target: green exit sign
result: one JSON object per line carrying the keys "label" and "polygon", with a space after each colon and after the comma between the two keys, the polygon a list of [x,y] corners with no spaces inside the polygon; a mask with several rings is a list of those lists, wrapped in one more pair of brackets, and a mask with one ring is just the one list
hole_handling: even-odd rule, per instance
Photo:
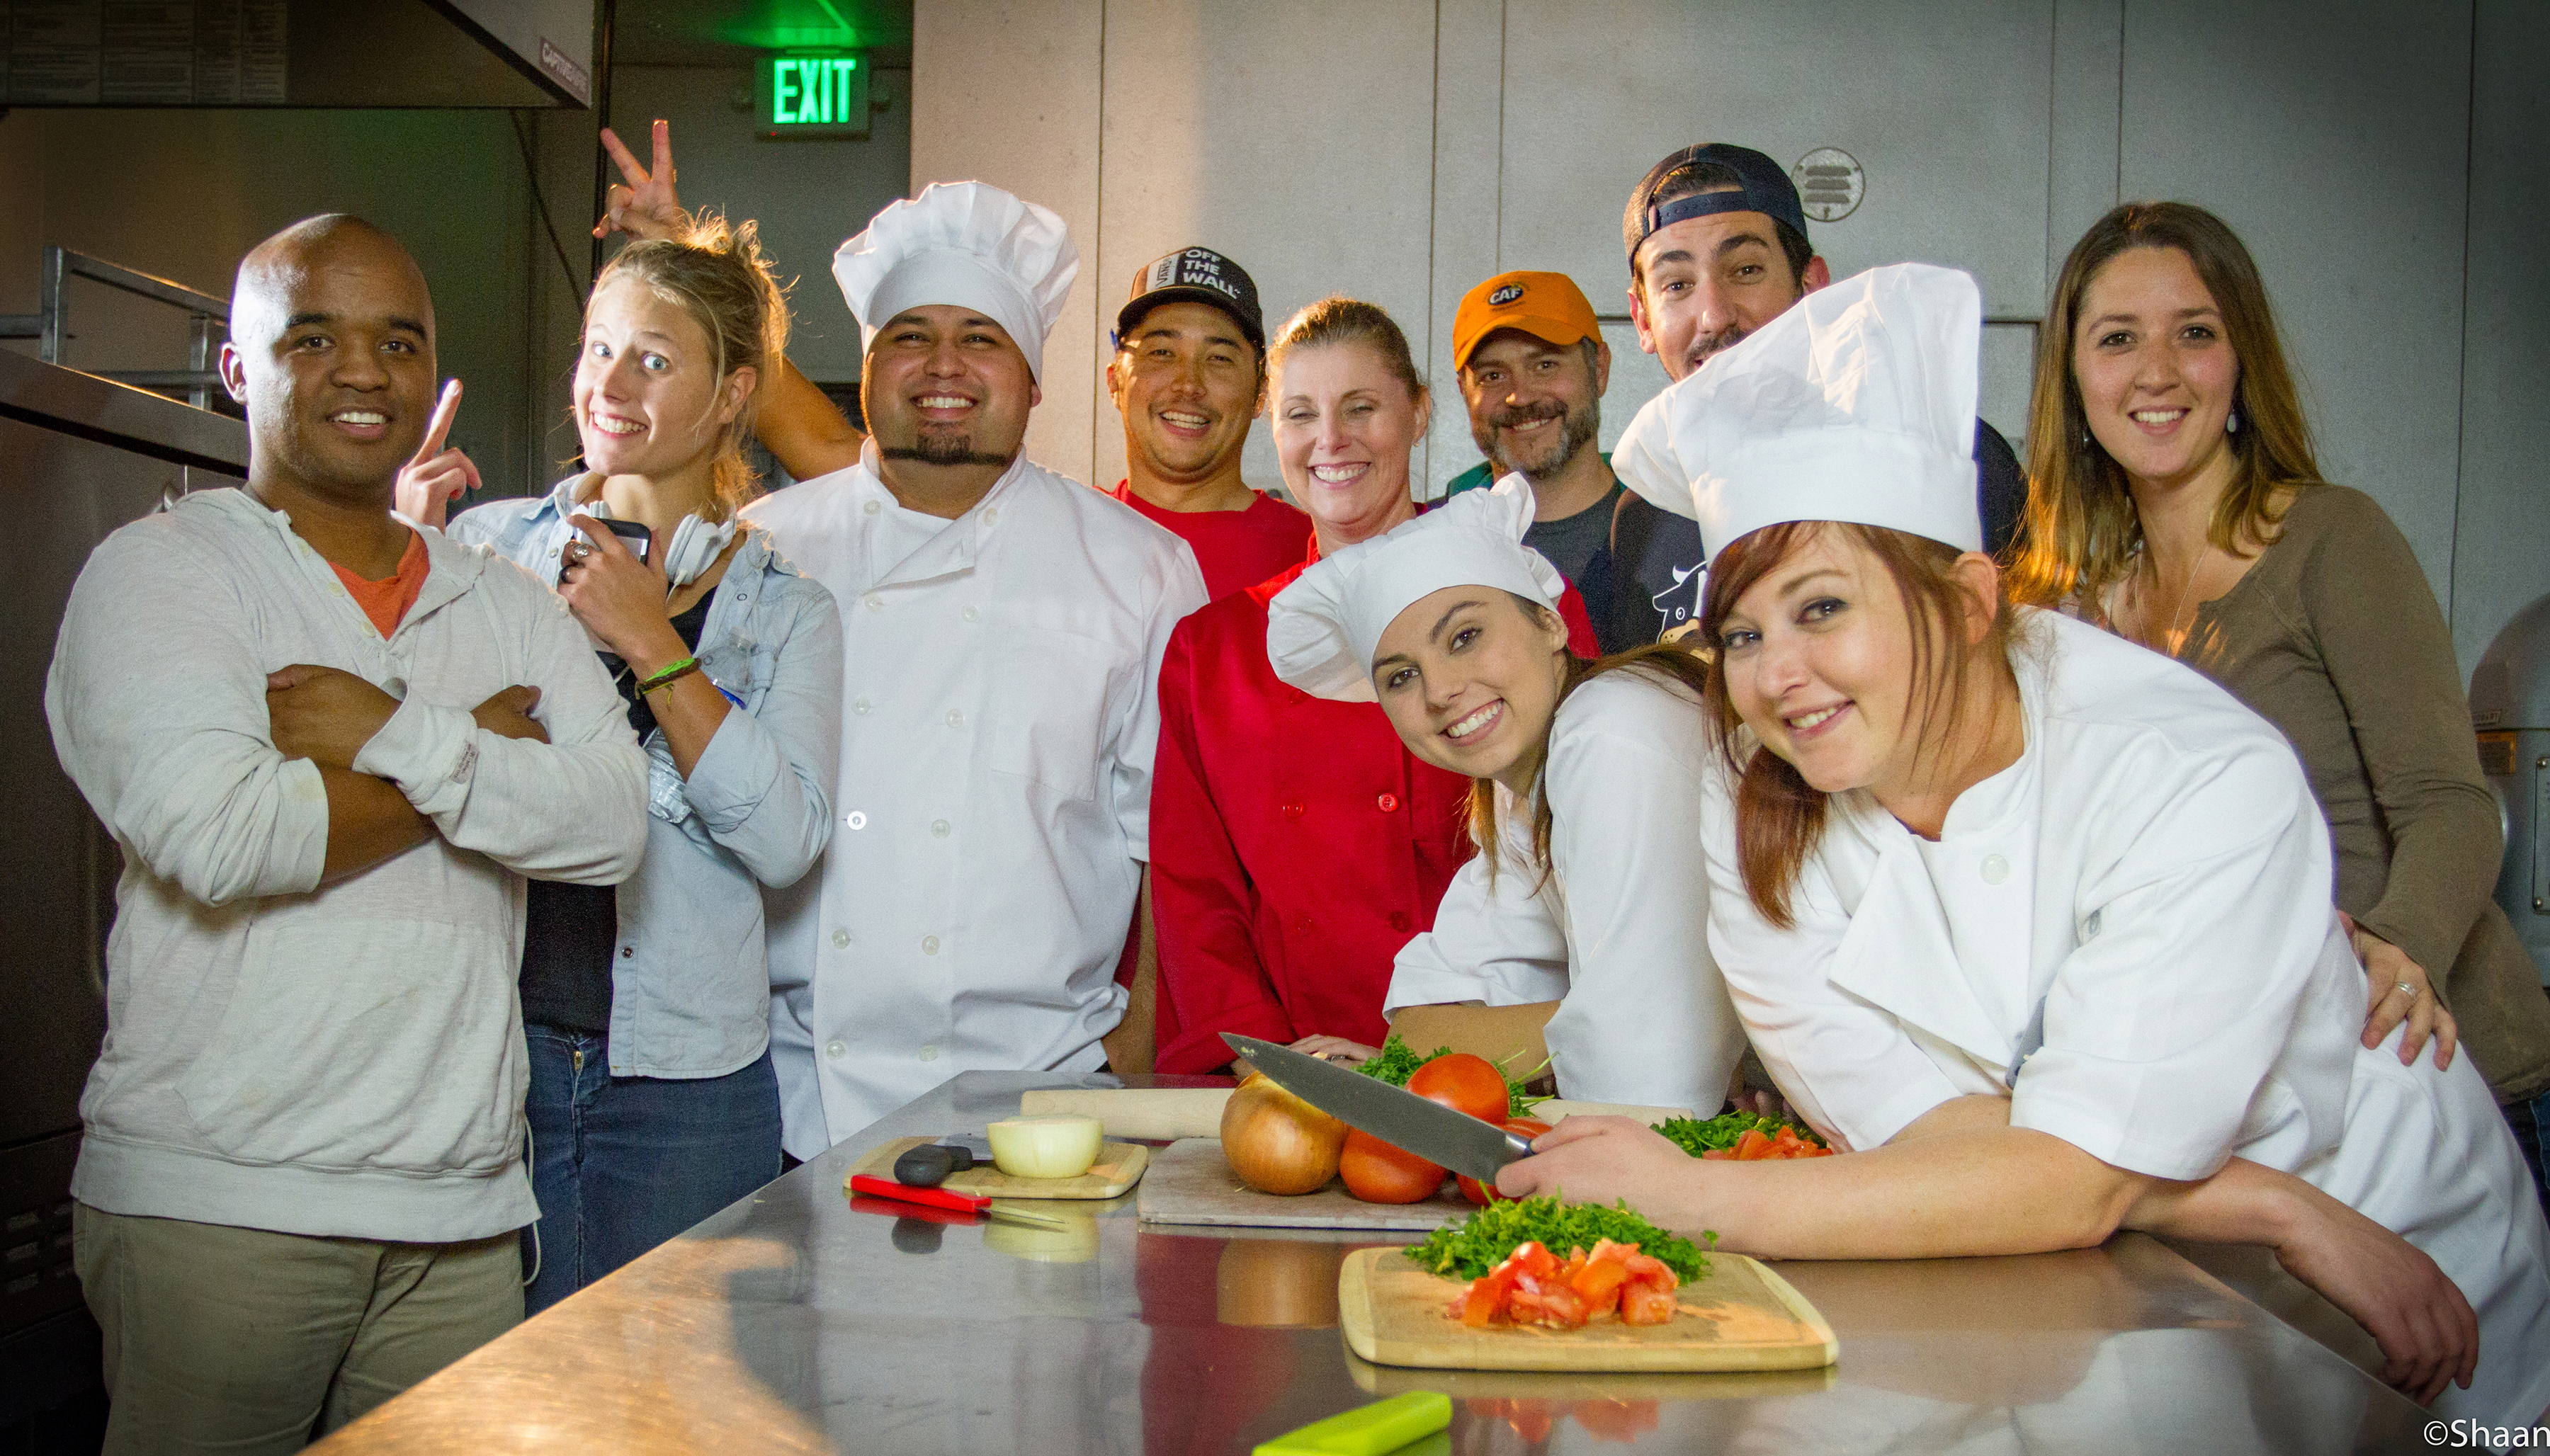
{"label": "green exit sign", "polygon": [[869,65],[862,55],[834,52],[764,55],[756,67],[755,133],[762,138],[865,139],[871,131]]}

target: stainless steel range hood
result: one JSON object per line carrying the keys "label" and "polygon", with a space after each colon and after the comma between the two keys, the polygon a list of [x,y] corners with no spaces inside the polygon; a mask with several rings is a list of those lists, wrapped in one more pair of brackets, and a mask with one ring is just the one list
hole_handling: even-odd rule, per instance
{"label": "stainless steel range hood", "polygon": [[20,107],[582,108],[593,103],[596,0],[195,0],[121,7],[98,0],[18,0],[9,25],[0,28],[0,106]]}

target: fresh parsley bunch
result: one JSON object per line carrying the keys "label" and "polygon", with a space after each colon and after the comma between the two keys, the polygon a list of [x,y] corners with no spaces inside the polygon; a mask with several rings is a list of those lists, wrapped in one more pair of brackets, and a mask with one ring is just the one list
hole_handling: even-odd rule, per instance
{"label": "fresh parsley bunch", "polygon": [[1410,1079],[1425,1062],[1449,1053],[1449,1046],[1437,1047],[1433,1052],[1421,1056],[1395,1031],[1388,1034],[1380,1054],[1356,1067],[1356,1071],[1394,1086],[1405,1087]]}
{"label": "fresh parsley bunch", "polygon": [[[1566,1205],[1554,1195],[1489,1204],[1473,1212],[1466,1219],[1440,1227],[1407,1252],[1414,1262],[1434,1273],[1472,1281],[1490,1272],[1523,1242],[1535,1240],[1563,1260],[1572,1248],[1592,1249],[1602,1239],[1638,1244],[1640,1251],[1663,1262],[1687,1285],[1707,1275],[1709,1256],[1692,1240],[1660,1229],[1622,1203],[1608,1208],[1597,1204]],[[1715,1232],[1703,1234],[1714,1247]]]}

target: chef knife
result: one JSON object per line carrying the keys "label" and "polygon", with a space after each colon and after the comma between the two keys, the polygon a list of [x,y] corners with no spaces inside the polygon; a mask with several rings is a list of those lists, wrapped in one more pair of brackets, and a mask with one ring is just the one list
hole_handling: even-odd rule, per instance
{"label": "chef knife", "polygon": [[1224,1041],[1279,1086],[1354,1127],[1407,1152],[1491,1185],[1502,1167],[1531,1154],[1529,1139],[1338,1064],[1252,1037],[1225,1031]]}

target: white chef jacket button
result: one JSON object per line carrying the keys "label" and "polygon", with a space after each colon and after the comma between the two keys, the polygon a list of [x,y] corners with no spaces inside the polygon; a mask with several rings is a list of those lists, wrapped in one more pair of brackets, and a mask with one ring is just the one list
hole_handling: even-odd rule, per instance
{"label": "white chef jacket button", "polygon": [[880,596],[872,593],[864,597],[864,605],[871,611],[881,611],[884,604]]}
{"label": "white chef jacket button", "polygon": [[991,508],[984,511],[984,524],[988,526],[997,524],[999,512],[997,508]]}
{"label": "white chef jacket button", "polygon": [[923,1045],[918,1052],[918,1058],[926,1062],[935,1060],[939,1053],[938,1048],[933,1045]]}
{"label": "white chef jacket button", "polygon": [[932,821],[931,831],[933,837],[945,838],[952,832],[950,823],[943,819]]}
{"label": "white chef jacket button", "polygon": [[832,942],[835,948],[845,948],[850,944],[851,936],[845,929],[837,928],[832,934]]}
{"label": "white chef jacket button", "polygon": [[863,811],[853,811],[844,817],[845,825],[854,830],[859,830],[864,828],[867,819]]}
{"label": "white chef jacket button", "polygon": [[851,707],[854,714],[865,715],[870,711],[871,705],[870,701],[863,696],[852,701]]}
{"label": "white chef jacket button", "polygon": [[880,503],[872,499],[863,504],[863,513],[869,515],[876,515],[881,511]]}
{"label": "white chef jacket button", "polygon": [[946,723],[951,727],[961,727],[965,718],[960,710],[950,710],[946,716]]}
{"label": "white chef jacket button", "polygon": [[938,937],[931,935],[923,937],[922,948],[925,954],[933,955],[937,953],[940,945]]}
{"label": "white chef jacket button", "polygon": [[1987,884],[1998,885],[2007,880],[2009,873],[2009,865],[2007,860],[1999,854],[1986,856],[1981,865],[1981,876]]}
{"label": "white chef jacket button", "polygon": [[847,1046],[841,1040],[835,1039],[829,1042],[826,1047],[827,1056],[837,1059],[845,1055]]}
{"label": "white chef jacket button", "polygon": [[963,621],[970,623],[978,620],[979,614],[976,608],[972,606],[963,607],[960,615]]}

